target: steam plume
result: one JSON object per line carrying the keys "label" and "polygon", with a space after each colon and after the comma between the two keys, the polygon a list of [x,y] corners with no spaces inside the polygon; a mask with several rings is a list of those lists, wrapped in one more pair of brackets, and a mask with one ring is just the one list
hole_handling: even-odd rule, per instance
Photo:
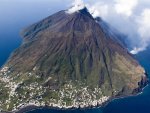
{"label": "steam plume", "polygon": [[84,8],[85,6],[82,0],[75,0],[72,4],[73,7],[68,10],[68,14],[69,12],[70,14],[75,12],[79,10]]}
{"label": "steam plume", "polygon": [[[129,40],[128,44],[132,54],[137,54],[137,53],[146,49],[150,42],[150,21],[149,23],[150,15],[150,1],[148,0],[100,0],[85,0],[85,5],[89,10],[93,17],[99,16],[104,20],[110,24],[121,32],[127,35]],[[79,9],[76,7],[80,5],[78,4],[84,4],[82,0],[76,0],[73,3],[75,7],[70,10],[70,12],[73,12]]]}

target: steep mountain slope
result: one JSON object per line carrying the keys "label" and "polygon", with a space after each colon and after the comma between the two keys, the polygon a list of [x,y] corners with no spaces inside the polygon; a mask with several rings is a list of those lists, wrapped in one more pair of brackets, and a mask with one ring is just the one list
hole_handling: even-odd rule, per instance
{"label": "steep mountain slope", "polygon": [[110,25],[104,21],[99,17],[95,18],[95,19],[100,25],[103,30],[103,31],[107,36],[108,37],[113,39],[111,40],[114,40],[121,44],[124,48],[128,48],[128,41],[129,43],[127,36],[125,34],[121,33],[116,29],[114,28]]}
{"label": "steep mountain slope", "polygon": [[[147,81],[144,69],[137,62],[114,36],[112,30],[112,34],[107,35],[102,26],[96,22],[94,18],[90,15],[86,8],[79,11],[69,14],[65,11],[61,11],[29,27],[25,29],[22,33],[24,39],[23,43],[12,55],[4,67],[1,71],[1,82],[0,86],[5,88],[1,90],[5,93],[1,93],[0,100],[3,104],[2,106],[0,103],[0,107],[4,110],[12,110],[28,104],[33,103],[39,106],[49,105],[48,106],[69,108],[74,107],[81,107],[96,106],[97,104],[101,105],[107,101],[117,96],[126,96],[134,94],[138,92],[145,86]],[[7,83],[8,90],[4,87]]]}

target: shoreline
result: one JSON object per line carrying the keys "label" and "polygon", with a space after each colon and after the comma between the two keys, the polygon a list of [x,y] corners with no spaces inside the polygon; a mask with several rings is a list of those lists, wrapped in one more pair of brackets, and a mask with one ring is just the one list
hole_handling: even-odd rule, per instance
{"label": "shoreline", "polygon": [[100,105],[94,106],[90,106],[82,108],[81,107],[75,108],[77,107],[67,108],[63,108],[48,106],[43,106],[29,105],[22,108],[18,110],[10,112],[1,112],[4,113],[25,113],[36,110],[41,109],[45,109],[60,110],[77,110],[78,109],[82,110],[87,109],[102,108],[106,106],[111,102],[115,100],[127,98],[132,97],[138,96],[142,94],[143,94],[143,90],[149,86],[149,82],[143,89],[142,87],[142,91],[136,94],[131,95],[127,96],[113,97],[109,99],[109,100],[105,102]]}
{"label": "shoreline", "polygon": [[25,113],[38,109],[46,109],[61,110],[75,110],[79,109],[82,110],[87,109],[102,108],[106,106],[111,102],[115,100],[127,98],[132,97],[138,96],[142,94],[143,94],[144,89],[148,87],[150,85],[149,78],[147,75],[146,85],[144,86],[139,86],[139,88],[140,90],[132,94],[128,95],[117,96],[111,97],[107,100],[104,102],[100,104],[96,103],[98,104],[96,105],[83,106],[81,107],[80,105],[77,107],[72,106],[64,108],[63,107],[55,106],[47,106],[49,105],[40,106],[33,104],[33,105],[31,104],[23,106],[12,111],[4,111],[0,112],[1,113]]}
{"label": "shoreline", "polygon": [[12,111],[5,112],[4,110],[4,112],[0,112],[1,113],[25,113],[38,109],[45,109],[60,110],[79,110],[77,109],[83,110],[88,109],[101,108],[107,105],[111,100],[110,98],[109,100],[108,100],[100,105],[92,106],[94,105],[82,107],[78,106],[80,107],[76,107],[64,108],[49,106],[47,105],[43,106],[29,105],[27,105],[19,109]]}

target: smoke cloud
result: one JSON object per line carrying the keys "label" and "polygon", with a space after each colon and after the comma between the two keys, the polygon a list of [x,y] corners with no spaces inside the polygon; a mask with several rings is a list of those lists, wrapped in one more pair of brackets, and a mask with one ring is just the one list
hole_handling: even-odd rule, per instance
{"label": "smoke cloud", "polygon": [[[85,6],[89,9],[90,13],[95,17],[99,16],[115,28],[124,34],[128,36],[129,37],[127,37],[129,41],[128,44],[132,54],[136,54],[141,51],[145,50],[150,43],[150,1],[148,0],[100,0],[84,0],[84,1]],[[83,4],[83,1],[81,0],[78,1],[82,2]]]}
{"label": "smoke cloud", "polygon": [[73,13],[79,10],[84,8],[85,6],[83,1],[81,0],[75,0],[72,4],[73,7],[68,10],[67,12],[69,13]]}

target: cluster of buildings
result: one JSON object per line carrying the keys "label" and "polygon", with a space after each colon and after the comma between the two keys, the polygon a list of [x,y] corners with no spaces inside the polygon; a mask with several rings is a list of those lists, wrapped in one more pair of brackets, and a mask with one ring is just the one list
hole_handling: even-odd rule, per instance
{"label": "cluster of buildings", "polygon": [[6,76],[7,76],[7,75],[10,71],[9,72],[9,67],[6,66],[4,67],[0,70],[0,75],[4,74],[2,75]]}
{"label": "cluster of buildings", "polygon": [[[5,87],[6,87],[10,88],[9,97],[7,101],[6,100],[7,105],[8,103],[7,108],[9,108],[9,104],[11,103],[11,99],[14,97],[19,100],[16,100],[16,103],[14,103],[13,110],[15,110],[28,106],[44,106],[46,105],[52,107],[68,109],[71,108],[78,108],[93,107],[98,105],[102,105],[105,102],[109,100],[109,97],[107,96],[103,96],[103,95],[100,88],[96,87],[93,91],[86,86],[86,87],[83,85],[81,83],[79,87],[78,85],[78,88],[70,83],[63,86],[59,91],[54,90],[50,90],[55,93],[56,93],[58,98],[52,98],[50,93],[46,101],[44,95],[49,89],[45,88],[40,84],[34,81],[35,82],[25,85],[21,86],[20,84],[24,83],[22,82],[18,83],[12,82],[11,81],[7,76],[3,76],[3,78],[0,78],[3,82],[8,83]],[[19,98],[20,94],[15,90],[19,87],[21,87],[23,91],[24,95],[21,95],[22,98]],[[4,67],[0,72],[4,74],[7,74],[7,72],[9,69],[8,67]],[[27,91],[29,91],[29,97],[26,97]],[[29,73],[29,76],[32,76],[32,73]],[[35,95],[39,97],[35,99]],[[50,77],[49,79],[51,79]]]}

